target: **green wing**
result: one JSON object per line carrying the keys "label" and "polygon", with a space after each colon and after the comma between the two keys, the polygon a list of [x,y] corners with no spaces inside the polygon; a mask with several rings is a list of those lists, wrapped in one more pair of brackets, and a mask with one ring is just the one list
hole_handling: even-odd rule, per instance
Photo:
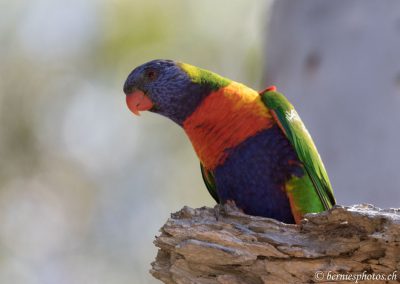
{"label": "green wing", "polygon": [[206,186],[208,190],[211,195],[216,201],[218,203],[219,203],[219,199],[217,193],[215,181],[213,173],[205,168],[202,164],[201,162],[200,165],[200,166],[203,179]]}
{"label": "green wing", "polygon": [[[322,161],[312,139],[300,118],[291,103],[281,94],[270,88],[260,94],[265,105],[269,108],[280,127],[296,151],[299,159],[303,164],[304,169],[307,174],[300,178],[294,177],[287,183],[287,188],[298,210],[302,214],[310,212],[316,212],[326,210],[330,208],[336,203],[328,176]],[[315,189],[310,191],[310,186]]]}

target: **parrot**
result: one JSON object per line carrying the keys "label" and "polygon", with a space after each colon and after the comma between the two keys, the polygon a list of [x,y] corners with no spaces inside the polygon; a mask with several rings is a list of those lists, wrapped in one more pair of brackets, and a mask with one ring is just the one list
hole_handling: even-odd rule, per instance
{"label": "parrot", "polygon": [[149,111],[167,117],[183,129],[190,141],[199,160],[202,177],[208,191],[218,204],[231,204],[245,214],[272,218],[281,222],[291,224],[299,224],[305,214],[325,211],[334,206],[336,202],[328,175],[314,142],[295,109],[282,93],[278,92],[274,85],[260,92],[210,71],[185,63],[172,60],[156,59],[143,64],[133,69],[124,83],[123,90],[126,96],[126,103],[130,111],[137,115],[144,111]]}

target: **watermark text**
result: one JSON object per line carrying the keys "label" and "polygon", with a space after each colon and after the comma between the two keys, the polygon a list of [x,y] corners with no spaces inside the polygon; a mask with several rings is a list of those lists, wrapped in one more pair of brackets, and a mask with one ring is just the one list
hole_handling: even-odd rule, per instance
{"label": "watermark text", "polygon": [[314,275],[314,280],[319,281],[347,281],[355,283],[358,283],[362,281],[395,281],[399,278],[397,277],[398,271],[394,271],[388,274],[382,273],[371,273],[366,271],[360,272],[346,272],[324,271],[317,271]]}

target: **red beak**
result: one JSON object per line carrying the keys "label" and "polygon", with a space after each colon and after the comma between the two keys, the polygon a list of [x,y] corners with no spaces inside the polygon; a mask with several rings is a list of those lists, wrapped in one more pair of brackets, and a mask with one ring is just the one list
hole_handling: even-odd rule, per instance
{"label": "red beak", "polygon": [[126,96],[126,102],[128,107],[134,114],[139,116],[140,115],[139,111],[143,111],[151,109],[153,106],[153,102],[145,95],[143,91],[137,90],[127,95]]}

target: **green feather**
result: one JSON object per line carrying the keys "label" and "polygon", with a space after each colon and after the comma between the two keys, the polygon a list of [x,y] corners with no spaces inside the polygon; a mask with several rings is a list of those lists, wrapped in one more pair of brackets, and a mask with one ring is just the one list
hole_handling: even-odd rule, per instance
{"label": "green feather", "polygon": [[317,212],[329,209],[336,203],[328,176],[322,161],[312,139],[300,118],[294,108],[290,103],[282,94],[275,91],[267,89],[264,93],[260,94],[264,103],[275,116],[280,127],[294,148],[297,154],[299,159],[302,163],[307,174],[300,178],[294,177],[286,184],[290,191],[289,193],[294,201],[296,206],[301,214],[312,212]]}
{"label": "green feather", "polygon": [[183,71],[190,77],[193,82],[198,84],[210,86],[212,90],[217,90],[223,87],[225,87],[231,83],[231,80],[230,80],[219,75],[208,70],[202,69],[192,65],[184,63],[178,63],[178,64]]}
{"label": "green feather", "polygon": [[200,166],[203,179],[206,186],[208,190],[211,195],[216,201],[218,203],[220,203],[217,192],[215,180],[213,173],[205,168],[202,164],[201,162],[200,165]]}
{"label": "green feather", "polygon": [[[208,70],[202,69],[192,65],[184,63],[177,63],[180,67],[189,77],[193,82],[198,84],[205,85],[209,86],[213,91],[218,90],[229,85],[232,81],[219,75]],[[200,162],[201,173],[205,184],[208,190],[211,195],[216,201],[218,203],[220,202],[218,197],[214,175],[211,171],[207,170]]]}

